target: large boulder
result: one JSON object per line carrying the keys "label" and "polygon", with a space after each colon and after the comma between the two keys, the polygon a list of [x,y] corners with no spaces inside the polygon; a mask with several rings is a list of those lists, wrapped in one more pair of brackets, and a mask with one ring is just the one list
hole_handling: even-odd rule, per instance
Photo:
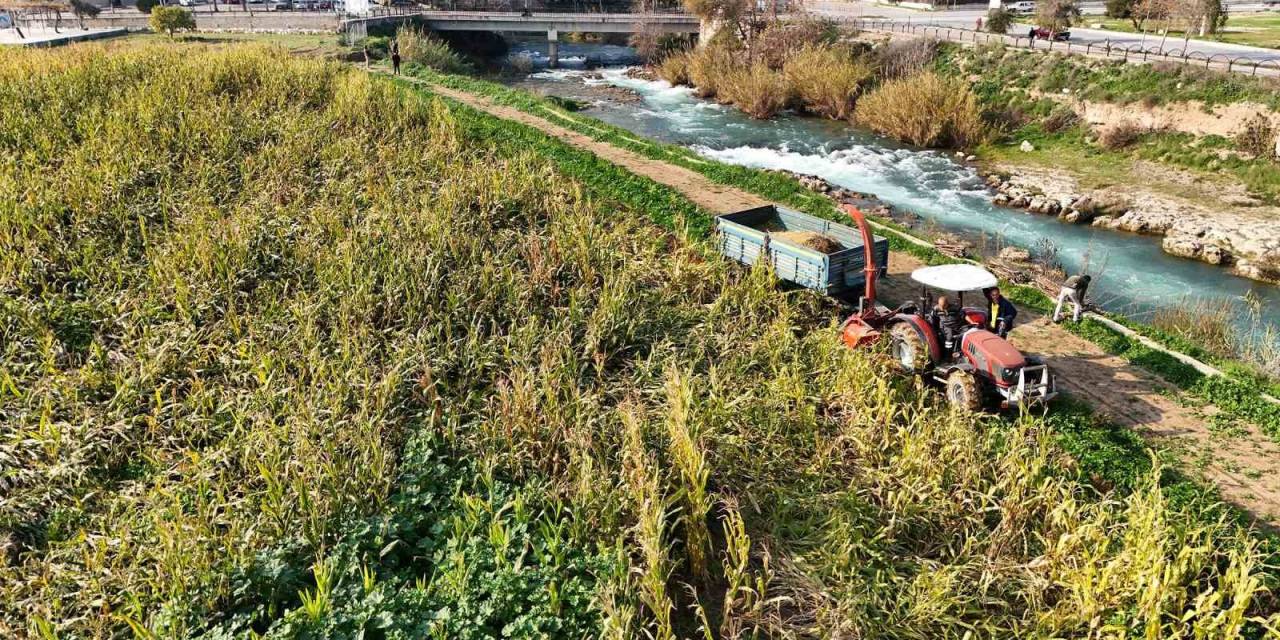
{"label": "large boulder", "polygon": [[1237,260],[1232,269],[1234,273],[1243,277],[1266,282],[1280,284],[1280,264],[1274,264],[1270,265],[1262,264],[1249,260]]}
{"label": "large boulder", "polygon": [[1221,245],[1205,241],[1204,235],[1199,234],[1175,232],[1165,236],[1162,242],[1162,249],[1169,254],[1201,261],[1216,265],[1230,264],[1232,255]]}

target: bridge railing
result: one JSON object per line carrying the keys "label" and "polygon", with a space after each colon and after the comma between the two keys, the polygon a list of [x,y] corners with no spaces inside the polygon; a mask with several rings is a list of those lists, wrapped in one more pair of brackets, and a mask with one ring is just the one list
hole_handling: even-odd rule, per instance
{"label": "bridge railing", "polygon": [[990,33],[957,27],[890,20],[852,17],[835,17],[836,21],[862,30],[909,34],[975,45],[1000,44],[1019,49],[1056,52],[1120,60],[1126,62],[1166,62],[1252,75],[1280,75],[1280,57],[1257,58],[1224,54],[1210,54],[1178,48],[1163,49],[1157,45],[1148,47],[1137,44],[1112,43],[1108,40],[1103,42],[1073,43],[1069,40],[1058,42],[1015,35]]}
{"label": "bridge railing", "polygon": [[577,14],[598,13],[684,13],[683,4],[678,0],[660,0],[653,2],[642,11],[630,0],[455,0],[433,0],[410,6],[395,7],[411,12],[425,10],[434,11],[487,12],[522,12],[526,10],[537,13],[573,13]]}

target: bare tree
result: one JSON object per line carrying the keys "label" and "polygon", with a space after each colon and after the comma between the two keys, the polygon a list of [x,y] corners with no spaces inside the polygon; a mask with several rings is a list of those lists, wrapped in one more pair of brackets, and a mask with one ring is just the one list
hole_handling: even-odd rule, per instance
{"label": "bare tree", "polygon": [[[1167,22],[1172,10],[1172,0],[1136,0],[1131,9],[1130,19],[1136,29],[1142,33],[1141,43],[1145,43],[1148,23],[1153,22]],[[1164,25],[1166,31],[1168,25]]]}

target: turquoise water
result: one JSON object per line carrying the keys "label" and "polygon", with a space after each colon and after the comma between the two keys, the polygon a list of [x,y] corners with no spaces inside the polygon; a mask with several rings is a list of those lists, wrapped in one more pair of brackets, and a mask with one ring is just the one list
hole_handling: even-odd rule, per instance
{"label": "turquoise water", "polygon": [[[992,195],[974,169],[945,153],[909,148],[840,123],[786,115],[769,121],[753,121],[734,109],[696,98],[687,88],[627,77],[623,68],[609,68],[588,75],[582,71],[548,71],[531,75],[529,82],[551,87],[558,95],[591,97],[579,82],[611,85],[634,90],[641,98],[638,102],[596,101],[586,114],[652,139],[684,145],[706,157],[733,164],[766,169],[782,169],[815,175],[846,188],[872,194],[900,209],[907,210],[943,228],[966,234],[984,234],[994,242],[1036,250],[1052,243],[1059,261],[1071,272],[1087,270],[1095,275],[1092,296],[1101,307],[1142,320],[1160,307],[1187,304],[1198,297],[1233,307],[1241,317],[1241,327],[1253,330],[1273,326],[1280,317],[1280,288],[1233,276],[1224,269],[1162,253],[1158,237],[1136,235],[1059,222],[1056,218],[993,205]],[[1255,303],[1261,324],[1248,311]]]}

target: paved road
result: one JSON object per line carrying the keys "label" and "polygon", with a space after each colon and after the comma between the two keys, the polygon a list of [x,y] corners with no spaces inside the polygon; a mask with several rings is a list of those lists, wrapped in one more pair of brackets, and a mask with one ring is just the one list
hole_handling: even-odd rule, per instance
{"label": "paved road", "polygon": [[[919,24],[933,24],[973,30],[978,18],[986,14],[986,5],[973,5],[938,11],[924,11],[882,5],[855,0],[844,2],[815,2],[807,6],[812,12],[837,17],[875,17]],[[1184,48],[1183,39],[1172,37],[1162,43],[1160,36],[1153,34],[1145,35],[1074,27],[1071,31],[1072,42],[1101,44],[1109,42],[1115,47],[1145,48],[1154,51],[1163,45],[1163,51],[1181,53]],[[1215,60],[1240,59],[1259,61],[1266,60],[1280,62],[1280,50],[1192,39],[1185,47],[1188,52],[1203,57],[1214,56]],[[1256,2],[1229,3],[1230,9],[1239,12],[1262,7]],[[1102,3],[1092,2],[1083,4],[1086,15],[1101,15]]]}

